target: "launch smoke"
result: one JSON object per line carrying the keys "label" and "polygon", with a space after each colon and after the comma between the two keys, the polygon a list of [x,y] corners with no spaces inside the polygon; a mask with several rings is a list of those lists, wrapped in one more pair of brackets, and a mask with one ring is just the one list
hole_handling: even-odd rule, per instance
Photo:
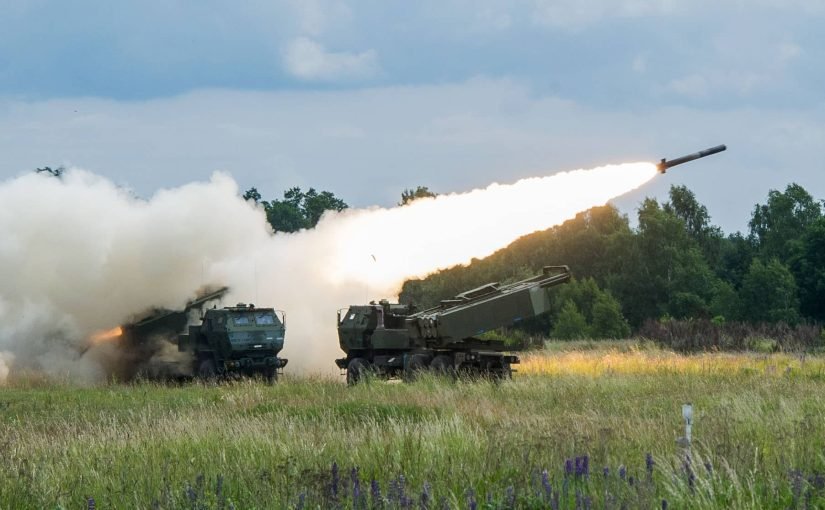
{"label": "launch smoke", "polygon": [[19,369],[32,369],[78,381],[96,381],[108,375],[106,343],[89,343],[94,334],[114,328],[153,306],[179,310],[203,285],[229,286],[232,290],[223,303],[250,302],[287,311],[287,333],[284,357],[290,358],[290,373],[333,372],[333,359],[339,355],[335,325],[336,309],[366,300],[395,297],[404,279],[424,276],[430,272],[491,254],[520,236],[558,224],[586,209],[637,188],[657,174],[653,164],[635,163],[555,174],[477,190],[417,200],[408,206],[327,212],[315,229],[291,234],[272,233],[261,208],[240,198],[236,183],[226,174],[217,173],[208,181],[157,192],[150,200],[140,200],[100,176],[73,168],[60,179],[32,173],[0,184],[0,329],[0,381]]}

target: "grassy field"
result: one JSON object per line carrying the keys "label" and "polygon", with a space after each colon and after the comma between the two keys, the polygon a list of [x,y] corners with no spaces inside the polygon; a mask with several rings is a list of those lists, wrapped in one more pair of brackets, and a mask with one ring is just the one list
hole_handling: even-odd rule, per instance
{"label": "grassy field", "polygon": [[[251,381],[214,386],[197,384],[178,387],[145,383],[84,388],[32,378],[14,381],[0,390],[0,508],[87,508],[91,497],[98,508],[635,508],[811,508],[825,506],[825,359],[782,355],[720,354],[681,356],[642,345],[578,343],[528,355],[511,383],[461,382],[425,378],[412,384],[371,382],[349,389],[338,380],[285,378],[274,387]],[[683,431],[681,405],[692,401],[695,410],[694,443],[689,451],[676,444]]]}

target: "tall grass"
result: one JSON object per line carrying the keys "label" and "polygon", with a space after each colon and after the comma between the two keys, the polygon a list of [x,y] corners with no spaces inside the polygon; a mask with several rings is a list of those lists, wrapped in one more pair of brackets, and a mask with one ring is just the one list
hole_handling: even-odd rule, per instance
{"label": "tall grass", "polygon": [[[349,389],[338,380],[285,378],[275,386],[249,381],[219,385],[166,386],[150,383],[79,388],[65,383],[18,380],[0,392],[0,508],[87,508],[91,497],[98,508],[402,508],[510,508],[660,507],[664,499],[671,508],[780,508],[824,505],[825,380],[820,358],[801,359],[784,356],[685,356],[619,344],[608,350],[591,349],[530,355],[510,383],[456,382],[426,377],[412,384],[372,382]],[[695,409],[694,445],[687,451],[675,442],[682,433],[681,404],[692,401]]]}

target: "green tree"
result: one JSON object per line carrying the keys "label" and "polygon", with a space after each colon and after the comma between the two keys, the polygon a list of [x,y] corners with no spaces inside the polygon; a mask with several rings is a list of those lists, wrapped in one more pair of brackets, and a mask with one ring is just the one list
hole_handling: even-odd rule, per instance
{"label": "green tree", "polygon": [[797,286],[793,276],[789,269],[777,259],[772,259],[767,262],[763,262],[759,259],[754,259],[744,279],[740,293],[744,319],[754,322],[784,322],[795,325],[799,318],[799,314],[797,294]]}
{"label": "green tree", "polygon": [[415,190],[409,189],[405,189],[402,191],[401,202],[397,204],[400,206],[406,205],[417,199],[428,197],[436,197],[437,193],[431,191],[425,186],[417,186]]}
{"label": "green tree", "polygon": [[733,285],[726,281],[719,281],[710,304],[710,313],[715,317],[720,317],[725,320],[730,321],[737,321],[742,319],[742,309],[739,295]]}
{"label": "green tree", "polygon": [[585,317],[581,314],[573,301],[566,301],[557,317],[551,333],[552,338],[568,340],[585,338],[588,333],[588,327]]}
{"label": "green tree", "polygon": [[263,201],[260,193],[253,187],[244,193],[243,198],[263,206],[269,223],[276,232],[294,232],[315,227],[323,214],[328,210],[341,211],[347,208],[347,204],[332,193],[327,191],[317,192],[314,188],[310,188],[307,192],[303,192],[300,187],[293,187],[284,192],[284,196],[282,200],[275,199],[270,201]]}
{"label": "green tree", "polygon": [[597,297],[592,309],[592,320],[590,328],[590,336],[594,338],[605,338],[616,339],[625,338],[630,335],[630,326],[621,313],[621,308],[619,302],[608,293],[603,292]]}
{"label": "green tree", "polygon": [[792,258],[791,267],[799,287],[800,309],[802,314],[817,321],[825,321],[825,218],[820,218],[809,227],[801,237],[797,250]]}
{"label": "green tree", "polygon": [[761,256],[766,260],[775,257],[786,263],[795,249],[795,245],[809,226],[822,217],[822,206],[800,185],[794,183],[787,186],[785,193],[774,190],[769,191],[767,204],[757,204],[754,209],[749,223],[750,235],[758,247]]}
{"label": "green tree", "polygon": [[720,227],[710,224],[710,216],[706,207],[698,202],[694,193],[685,186],[671,186],[669,193],[670,201],[662,206],[665,210],[671,212],[684,222],[686,231],[689,237],[696,241],[709,265],[715,267],[719,258],[723,236]]}

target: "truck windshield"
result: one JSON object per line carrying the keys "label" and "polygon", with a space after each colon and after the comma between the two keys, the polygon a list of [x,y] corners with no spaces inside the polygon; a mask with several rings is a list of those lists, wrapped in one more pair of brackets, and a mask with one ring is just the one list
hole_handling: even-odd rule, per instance
{"label": "truck windshield", "polygon": [[258,330],[256,331],[239,331],[231,332],[228,334],[230,342],[233,344],[251,343],[264,344],[268,342],[279,341],[283,341],[283,333],[273,330]]}
{"label": "truck windshield", "polygon": [[270,311],[264,312],[244,313],[232,315],[233,324],[237,326],[260,325],[273,325],[281,323],[274,314],[274,313]]}
{"label": "truck windshield", "polygon": [[256,324],[261,325],[270,325],[275,324],[275,316],[270,312],[264,312],[260,313],[255,313],[255,320]]}

